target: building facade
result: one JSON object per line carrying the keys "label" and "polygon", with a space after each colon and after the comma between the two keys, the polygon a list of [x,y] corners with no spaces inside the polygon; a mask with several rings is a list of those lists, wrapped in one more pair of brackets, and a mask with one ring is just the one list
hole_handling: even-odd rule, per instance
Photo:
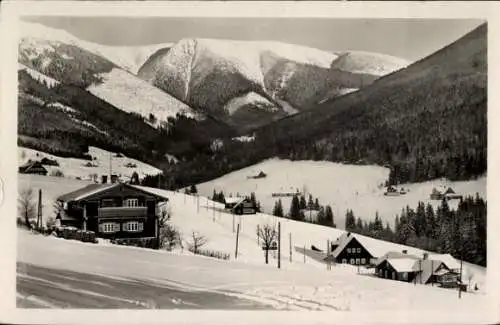
{"label": "building facade", "polygon": [[156,237],[158,230],[157,205],[161,202],[168,201],[168,199],[150,193],[131,185],[122,183],[113,184],[92,184],[70,193],[61,196],[57,199],[61,208],[59,212],[62,225],[73,226],[85,230],[94,231],[98,237],[111,239],[122,238],[143,238]]}

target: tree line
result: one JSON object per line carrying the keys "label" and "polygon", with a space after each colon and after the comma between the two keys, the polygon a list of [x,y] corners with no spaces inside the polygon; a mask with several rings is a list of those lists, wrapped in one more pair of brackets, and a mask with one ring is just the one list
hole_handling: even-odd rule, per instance
{"label": "tree line", "polygon": [[345,229],[349,231],[379,239],[439,253],[448,253],[456,258],[479,265],[486,266],[487,258],[486,242],[487,220],[487,203],[477,194],[475,197],[469,196],[460,200],[457,210],[451,209],[447,200],[443,199],[435,210],[429,202],[426,206],[422,201],[418,203],[415,209],[408,206],[402,209],[401,213],[395,217],[394,230],[388,223],[384,226],[377,212],[374,220],[367,222],[355,217],[351,209],[346,212]]}
{"label": "tree line", "polygon": [[[281,199],[278,199],[275,203],[272,214],[278,217],[286,217],[297,221],[317,223],[318,224],[335,228],[337,227],[334,221],[334,215],[331,206],[329,205],[324,206],[320,204],[318,198],[313,199],[313,197],[310,193],[307,202],[304,195],[294,195],[291,201],[289,211],[286,215],[284,212],[283,205]],[[306,214],[308,210],[311,214],[314,210],[318,217],[314,221],[306,219]]]}

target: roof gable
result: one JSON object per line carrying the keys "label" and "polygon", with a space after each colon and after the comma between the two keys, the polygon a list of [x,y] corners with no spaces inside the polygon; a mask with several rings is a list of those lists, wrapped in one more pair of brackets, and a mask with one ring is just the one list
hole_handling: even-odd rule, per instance
{"label": "roof gable", "polygon": [[72,192],[63,195],[57,198],[57,200],[66,202],[71,201],[77,201],[86,199],[90,199],[96,195],[103,194],[108,191],[110,191],[119,187],[122,187],[133,191],[142,193],[148,196],[151,196],[161,200],[169,200],[167,198],[145,190],[139,187],[124,183],[116,183],[112,184],[90,184],[82,188]]}
{"label": "roof gable", "polygon": [[409,258],[402,258],[390,259],[390,258],[386,260],[397,272],[411,272],[415,271],[414,266],[417,261],[413,259]]}

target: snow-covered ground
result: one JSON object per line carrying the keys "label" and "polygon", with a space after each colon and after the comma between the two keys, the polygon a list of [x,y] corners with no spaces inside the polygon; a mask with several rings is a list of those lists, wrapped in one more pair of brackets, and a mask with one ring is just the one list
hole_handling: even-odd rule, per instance
{"label": "snow-covered ground", "polygon": [[[346,209],[352,209],[356,217],[369,220],[374,219],[377,210],[382,220],[393,224],[396,214],[401,213],[401,209],[408,205],[412,208],[416,208],[418,202],[430,203],[436,208],[441,202],[430,200],[429,196],[434,186],[445,185],[451,186],[457,193],[464,195],[473,195],[477,193],[486,199],[486,177],[482,177],[477,180],[458,182],[452,182],[445,180],[435,180],[421,183],[405,184],[399,186],[410,190],[408,194],[394,197],[384,196],[385,187],[381,187],[388,178],[389,169],[377,166],[358,166],[319,161],[294,161],[275,159],[269,159],[258,164],[233,172],[211,181],[198,185],[198,191],[202,195],[211,197],[214,189],[218,191],[223,190],[226,196],[232,194],[248,195],[254,191],[265,212],[271,213],[275,202],[279,197],[272,197],[272,193],[296,192],[297,188],[301,192],[311,193],[314,197],[318,197],[321,205],[331,204],[337,226],[344,228]],[[292,197],[280,197],[286,214],[289,209]],[[246,177],[256,175],[261,171],[267,174],[267,178],[250,179]],[[457,207],[458,200],[450,201],[450,207]]]}
{"label": "snow-covered ground", "polygon": [[[89,154],[96,159],[91,161],[82,159],[59,157],[36,150],[23,147],[18,147],[18,164],[21,165],[25,163],[30,159],[35,160],[40,160],[45,158],[58,160],[59,166],[44,166],[49,171],[48,176],[55,170],[61,170],[66,178],[74,178],[79,177],[82,179],[89,179],[90,174],[97,174],[100,179],[100,175],[109,175],[110,161],[111,156],[111,165],[113,174],[121,175],[124,180],[129,180],[135,170],[139,175],[139,177],[143,177],[148,174],[153,175],[160,173],[161,170],[135,159],[124,156],[122,157],[115,157],[115,153],[110,152],[96,147],[89,147]],[[129,163],[138,166],[131,168],[125,166]],[[97,167],[86,167],[87,162]]]}
{"label": "snow-covered ground", "polygon": [[161,121],[166,121],[168,117],[175,117],[178,113],[194,119],[198,115],[188,106],[163,91],[144,81],[124,70],[115,68],[110,73],[101,74],[102,82],[98,84],[91,85],[87,90],[97,97],[126,112],[135,112],[148,119],[151,113],[155,116],[156,120],[152,125],[157,126]]}
{"label": "snow-covered ground", "polygon": [[[168,198],[170,203],[171,219],[172,224],[180,230],[185,244],[189,243],[192,232],[197,232],[207,238],[208,242],[203,248],[229,253],[234,261],[237,225],[240,225],[237,263],[244,263],[239,265],[250,265],[271,268],[276,267],[276,253],[270,253],[270,265],[264,266],[264,252],[258,244],[256,231],[257,227],[267,224],[276,225],[280,221],[282,236],[282,270],[298,272],[318,272],[326,269],[324,264],[306,256],[304,261],[304,256],[294,248],[310,248],[312,244],[321,249],[326,249],[328,240],[333,241],[345,232],[342,230],[277,218],[266,214],[235,216],[222,211],[223,206],[204,197],[197,197],[159,189],[140,187],[142,189]],[[44,218],[53,215],[51,204],[57,196],[75,190],[88,184],[87,182],[51,177],[19,174],[19,188],[31,187],[36,191],[42,188],[44,208]],[[364,241],[375,251],[381,255],[389,251],[401,251],[405,249],[411,254],[422,256],[423,250],[364,237]],[[478,283],[479,287],[484,290],[485,286],[485,268],[464,263],[464,274],[474,273],[473,283]],[[357,268],[347,265],[337,265],[332,273],[341,276],[354,276],[358,279],[371,278],[367,276],[356,275]],[[292,262],[289,261],[290,235],[292,250]],[[392,281],[379,282],[383,285],[393,286]],[[174,253],[188,254],[185,248],[183,252],[178,251]]]}

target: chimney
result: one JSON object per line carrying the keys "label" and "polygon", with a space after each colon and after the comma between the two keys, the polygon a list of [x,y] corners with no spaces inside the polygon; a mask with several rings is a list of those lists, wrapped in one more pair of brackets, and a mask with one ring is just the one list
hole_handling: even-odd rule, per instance
{"label": "chimney", "polygon": [[423,253],[423,260],[427,260],[428,258],[428,253]]}
{"label": "chimney", "polygon": [[107,182],[107,175],[103,175],[101,176],[102,184],[106,184]]}
{"label": "chimney", "polygon": [[403,255],[404,254],[407,254],[407,250],[402,250]]}

